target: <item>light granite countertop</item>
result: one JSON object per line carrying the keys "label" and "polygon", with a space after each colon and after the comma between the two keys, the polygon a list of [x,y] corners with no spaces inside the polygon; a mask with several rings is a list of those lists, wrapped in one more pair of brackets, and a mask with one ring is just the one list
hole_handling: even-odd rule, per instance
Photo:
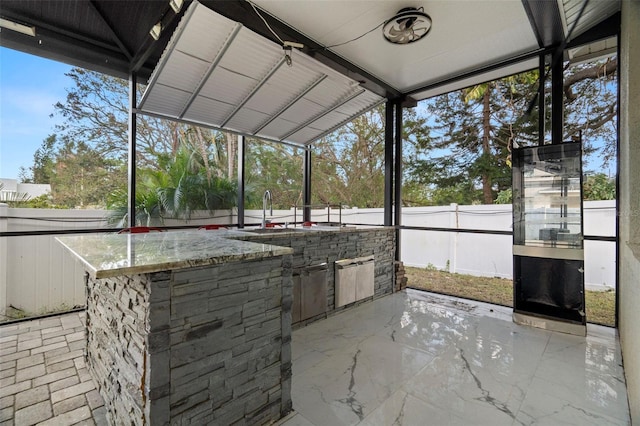
{"label": "light granite countertop", "polygon": [[201,231],[188,230],[184,231],[160,232],[137,234],[116,234],[112,233],[57,237],[56,239],[82,262],[93,278],[104,278],[202,266],[237,261],[251,260],[274,257],[294,253],[291,248],[238,240],[233,238],[247,233],[239,231]]}
{"label": "light granite countertop", "polygon": [[383,229],[393,229],[393,227],[373,226],[321,226],[303,227],[278,227],[263,229],[255,227],[248,227],[241,230],[230,230],[224,232],[229,232],[229,238],[236,238],[241,239],[249,237],[254,241],[256,236],[268,237],[274,237],[279,236],[283,237],[325,233],[356,233],[364,231],[373,231]]}

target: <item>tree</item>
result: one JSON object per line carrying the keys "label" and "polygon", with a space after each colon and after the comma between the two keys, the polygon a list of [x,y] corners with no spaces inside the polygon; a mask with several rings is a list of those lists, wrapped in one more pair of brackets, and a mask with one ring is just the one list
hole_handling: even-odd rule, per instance
{"label": "tree", "polygon": [[49,184],[54,174],[57,139],[56,134],[51,134],[45,139],[40,147],[34,152],[34,164],[27,169],[21,168],[19,174],[19,179],[23,182],[28,183],[45,184]]}
{"label": "tree", "polygon": [[[385,115],[384,106],[380,106],[359,117],[312,145],[313,152],[312,181],[312,203],[317,204],[336,204],[360,207],[382,207],[384,203],[384,161]],[[405,168],[411,167],[412,163],[428,145],[429,135],[426,120],[414,109],[405,109],[403,116],[403,160]],[[413,189],[403,196],[403,204],[408,205],[422,202],[421,181],[408,179],[411,174],[405,173],[407,180],[403,183],[404,187]]]}
{"label": "tree", "polygon": [[583,198],[585,201],[602,200],[616,200],[616,185],[615,180],[610,178],[603,173],[590,174],[583,179]]}
{"label": "tree", "polygon": [[29,207],[49,208],[53,207],[64,208],[102,208],[106,206],[107,198],[112,191],[126,186],[126,163],[120,160],[102,156],[94,149],[84,142],[76,142],[67,139],[61,140],[55,134],[47,137],[35,152],[33,165],[27,169],[20,169],[20,179],[25,183],[50,184],[52,189],[51,194],[47,199],[32,200]]}
{"label": "tree", "polygon": [[[112,76],[78,68],[74,68],[66,75],[71,78],[75,85],[68,89],[65,101],[55,104],[56,113],[62,116],[66,121],[57,127],[57,132],[70,140],[82,140],[103,156],[126,160],[128,151],[128,82]],[[137,149],[140,154],[141,166],[150,165],[149,163],[158,153],[169,152],[177,148],[177,124],[149,117],[139,117],[137,132]]]}
{"label": "tree", "polygon": [[[439,96],[425,102],[426,108],[432,116],[432,141],[429,154],[415,162],[411,171],[413,179],[430,184],[430,202],[444,202],[454,200],[463,200],[472,202],[492,203],[500,193],[508,189],[511,181],[510,160],[512,147],[538,145],[538,118],[536,113],[526,114],[528,103],[535,97],[537,90],[538,72],[534,70]],[[565,103],[565,140],[581,140],[587,160],[591,158],[597,143],[604,144],[601,161],[606,165],[615,152],[615,74],[618,64],[614,58],[598,62],[566,67],[564,83]],[[550,120],[550,111],[548,107],[546,120]],[[544,102],[549,102],[549,97],[545,96]]]}
{"label": "tree", "polygon": [[245,162],[246,174],[246,194],[245,207],[249,209],[262,209],[262,196],[267,189],[272,195],[273,207],[279,209],[289,209],[295,205],[302,206],[303,170],[303,161],[304,153],[303,149],[254,139],[248,139]]}
{"label": "tree", "polygon": [[[201,157],[199,152],[184,145],[173,155],[160,155],[158,161],[160,170],[144,169],[141,173],[136,193],[136,210],[135,225],[157,225],[163,223],[166,218],[173,218],[189,220],[195,211],[213,211],[221,209],[229,209],[235,206],[237,190],[235,183],[223,177],[214,176],[205,165],[206,158]],[[113,212],[109,220],[119,226],[129,223],[127,205],[127,191],[115,191],[109,201],[109,207]]]}
{"label": "tree", "polygon": [[[54,203],[67,207],[105,207],[111,192],[122,193],[127,187],[128,125],[128,81],[95,72],[74,68],[67,74],[75,84],[67,90],[65,101],[55,103],[56,113],[64,117],[64,122],[56,128],[57,133],[49,136],[35,153],[33,166],[22,170],[20,175],[21,181],[37,183],[51,183]],[[212,182],[213,177],[235,180],[235,159],[237,151],[237,136],[165,120],[138,115],[137,136],[137,156],[136,161],[139,175],[149,172],[164,172],[160,162],[164,158],[175,157],[182,147],[197,153],[208,182]],[[139,86],[139,93],[144,88]]]}
{"label": "tree", "polygon": [[83,142],[66,141],[60,146],[56,156],[55,168],[49,181],[51,185],[53,202],[57,205],[68,208],[101,208],[106,206],[108,195],[119,188],[126,187],[126,164],[120,160],[102,156],[93,148]]}
{"label": "tree", "polygon": [[426,110],[431,116],[432,125],[430,131],[432,135],[426,148],[427,154],[415,160],[411,168],[412,179],[420,180],[430,188],[430,193],[436,197],[428,203],[461,202],[472,204],[478,202],[493,202],[496,192],[510,185],[511,178],[507,162],[514,137],[510,136],[503,139],[498,137],[502,128],[502,123],[508,120],[508,109],[498,107],[505,97],[504,90],[511,90],[504,85],[491,84],[476,92],[479,99],[464,91],[451,92],[437,97],[426,102]]}
{"label": "tree", "polygon": [[312,156],[315,160],[312,167],[312,203],[317,204],[342,204],[361,207],[378,207],[383,205],[384,169],[384,109],[379,107],[356,118],[352,121],[314,144]]}

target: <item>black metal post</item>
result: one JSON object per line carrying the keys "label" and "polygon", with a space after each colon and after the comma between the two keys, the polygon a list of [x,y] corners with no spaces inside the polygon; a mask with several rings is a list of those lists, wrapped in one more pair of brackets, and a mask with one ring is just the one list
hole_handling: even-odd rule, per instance
{"label": "black metal post", "polygon": [[238,136],[237,161],[237,181],[238,185],[237,192],[237,220],[238,228],[244,228],[245,210],[245,145],[245,137],[241,135]]}
{"label": "black metal post", "polygon": [[392,226],[393,186],[394,167],[393,162],[394,126],[394,107],[392,101],[387,101],[385,105],[385,164],[384,205],[384,226]]}
{"label": "black metal post", "polygon": [[303,187],[303,221],[311,221],[311,192],[312,156],[311,147],[307,147],[304,153],[303,170],[303,180],[304,178]]}
{"label": "black metal post", "polygon": [[396,237],[396,252],[395,256],[397,261],[401,261],[401,245],[400,236],[401,232],[400,228],[402,220],[402,167],[403,127],[403,108],[401,102],[395,103],[395,147],[394,170],[395,174],[394,181],[394,202],[395,207],[394,212],[394,221]]}
{"label": "black metal post", "polygon": [[545,128],[546,130],[545,121],[546,120],[545,111],[546,107],[545,98],[546,70],[546,55],[542,53],[539,57],[539,65],[538,69],[539,73],[538,102],[538,128],[539,136],[538,145],[540,146],[544,145],[545,141]]}
{"label": "black metal post", "polygon": [[559,144],[563,142],[563,123],[564,119],[563,108],[564,95],[563,90],[563,51],[559,49],[553,54],[552,63],[552,103],[551,138],[552,144]]}
{"label": "black metal post", "polygon": [[620,152],[620,105],[621,95],[620,80],[621,70],[624,65],[621,50],[620,29],[618,29],[617,40],[617,47],[618,69],[617,75],[616,112],[616,174],[615,178],[616,198],[615,244],[615,258],[616,262],[615,279],[615,328],[619,328],[619,308],[620,302],[619,297],[620,291],[619,291],[620,267],[621,263],[620,254],[620,210],[621,202],[620,183],[621,163]]}
{"label": "black metal post", "polygon": [[128,226],[132,227],[136,225],[136,154],[137,150],[136,146],[137,142],[137,114],[134,112],[137,107],[137,74],[131,73],[129,77],[129,106],[128,129],[129,136],[128,145]]}

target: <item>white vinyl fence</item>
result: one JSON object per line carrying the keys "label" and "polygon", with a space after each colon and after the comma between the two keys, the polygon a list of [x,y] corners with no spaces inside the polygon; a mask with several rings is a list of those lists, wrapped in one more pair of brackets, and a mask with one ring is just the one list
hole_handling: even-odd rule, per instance
{"label": "white vinyl fence", "polygon": [[[84,269],[55,240],[54,235],[0,237],[0,315],[6,307],[12,306],[32,315],[85,304]],[[512,237],[508,235],[477,234],[435,231],[401,230],[401,257],[407,266],[432,267],[457,273],[512,278]],[[511,205],[487,205],[469,206],[451,205],[435,207],[403,208],[402,224],[409,226],[511,231]],[[107,228],[106,211],[76,210],[11,209],[0,203],[0,232],[14,232],[68,230],[87,228]],[[615,242],[585,241],[585,280],[587,288],[598,289],[614,288],[615,283]],[[584,202],[584,231],[587,236],[615,236],[615,201]],[[383,224],[383,209],[332,209],[312,210],[312,220],[316,222],[337,222],[350,223],[378,225]],[[211,218],[208,213],[192,219],[188,225],[198,225],[210,223],[227,224],[238,222],[234,211],[219,211]],[[280,223],[302,221],[302,210],[291,210],[275,210],[268,219]],[[260,224],[262,216],[262,210],[245,211],[245,225]],[[165,226],[180,225],[185,221],[167,220]]]}
{"label": "white vinyl fence", "polygon": [[[406,266],[431,267],[456,273],[512,279],[512,235],[500,235],[447,232],[403,230],[401,236],[401,257]],[[452,205],[447,207],[403,208],[402,225],[415,226],[505,231],[512,232],[512,214],[510,205],[489,205],[467,206]],[[613,289],[615,285],[615,242],[585,240],[584,244],[585,248],[585,284],[587,289],[600,290]],[[584,202],[584,235],[615,237],[615,201]]]}

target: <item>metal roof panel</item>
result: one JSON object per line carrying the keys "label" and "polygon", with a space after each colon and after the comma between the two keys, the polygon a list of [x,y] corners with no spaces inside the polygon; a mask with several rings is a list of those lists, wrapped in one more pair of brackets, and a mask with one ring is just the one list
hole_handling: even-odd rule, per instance
{"label": "metal roof panel", "polygon": [[[151,79],[141,103],[141,110],[203,124],[216,128],[223,128],[249,135],[256,134],[267,139],[303,143],[311,142],[306,136],[323,133],[338,123],[354,117],[379,102],[382,98],[360,87],[358,83],[297,50],[290,52],[291,64],[287,65],[282,47],[193,1],[166,49],[160,62]],[[164,97],[172,90],[180,96],[168,102]]]}
{"label": "metal roof panel", "polygon": [[233,104],[226,103],[213,99],[202,96],[198,96],[194,101],[184,116],[185,119],[199,122],[214,126],[222,121],[233,109]]}

